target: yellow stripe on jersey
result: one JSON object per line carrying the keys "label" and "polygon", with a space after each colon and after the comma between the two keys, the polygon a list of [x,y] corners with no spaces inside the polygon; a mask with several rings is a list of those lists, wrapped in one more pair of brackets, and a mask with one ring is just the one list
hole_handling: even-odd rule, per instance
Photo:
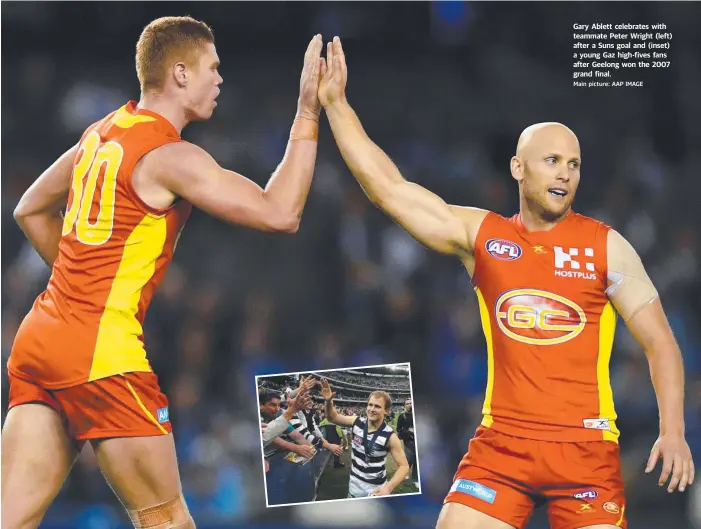
{"label": "yellow stripe on jersey", "polygon": [[481,321],[487,344],[488,362],[488,379],[484,404],[482,412],[483,416],[482,425],[489,428],[493,422],[493,418],[491,414],[491,407],[494,379],[494,363],[493,346],[490,317],[490,313],[481,291],[476,286],[475,291],[478,298]]}
{"label": "yellow stripe on jersey", "polygon": [[141,400],[131,384],[125,377],[125,382],[128,388],[134,397],[137,403],[142,410],[145,414],[160,430],[164,434],[168,434],[168,432],[154,417],[146,407]]}
{"label": "yellow stripe on jersey", "polygon": [[152,371],[142,343],[138,337],[144,332],[136,316],[142,290],[155,273],[156,262],[163,250],[167,235],[167,222],[165,216],[157,216],[148,214],[134,229],[125,243],[122,258],[111,288],[100,323],[89,379],[91,381],[120,373],[140,371],[145,372]]}
{"label": "yellow stripe on jersey", "polygon": [[136,114],[135,116],[127,111],[126,106],[119,109],[113,116],[111,120],[114,125],[121,128],[130,128],[139,123],[156,121],[156,118],[149,116]]}
{"label": "yellow stripe on jersey", "polygon": [[599,418],[605,419],[609,419],[610,431],[606,430],[602,431],[604,440],[617,441],[619,436],[619,431],[615,425],[616,414],[614,406],[613,395],[610,380],[609,366],[615,331],[617,315],[611,303],[607,303],[602,312],[599,325],[599,347],[597,365],[597,373],[599,404]]}

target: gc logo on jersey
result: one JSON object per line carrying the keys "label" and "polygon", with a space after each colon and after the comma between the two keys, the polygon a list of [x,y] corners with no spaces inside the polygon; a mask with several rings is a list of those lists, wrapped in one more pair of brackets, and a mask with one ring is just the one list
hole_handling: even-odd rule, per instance
{"label": "gc logo on jersey", "polygon": [[518,259],[523,253],[519,245],[508,240],[495,238],[496,239],[491,239],[486,242],[485,247],[488,253],[494,258],[505,261],[512,261]]}
{"label": "gc logo on jersey", "polygon": [[583,330],[586,324],[586,316],[582,308],[567,298],[543,290],[527,289],[519,289],[506,292],[499,297],[496,303],[495,312],[497,324],[502,332],[514,340],[531,345],[554,345],[564,343],[578,336]]}

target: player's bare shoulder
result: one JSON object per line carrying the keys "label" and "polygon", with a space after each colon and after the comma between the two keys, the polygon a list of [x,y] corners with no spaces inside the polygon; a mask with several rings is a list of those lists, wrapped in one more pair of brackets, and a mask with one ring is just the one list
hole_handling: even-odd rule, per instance
{"label": "player's bare shoulder", "polygon": [[607,266],[608,272],[606,293],[621,316],[627,323],[642,308],[658,298],[659,294],[647,273],[639,255],[631,244],[617,231],[610,229],[607,238]]}
{"label": "player's bare shoulder", "polygon": [[170,207],[179,194],[176,190],[187,183],[194,184],[197,177],[202,175],[208,166],[216,163],[208,153],[194,144],[184,141],[178,141],[165,144],[151,151],[142,157],[134,169],[132,183],[135,191],[144,202],[155,209],[164,209]]}
{"label": "player's bare shoulder", "polygon": [[465,248],[471,255],[473,252],[478,233],[483,221],[491,211],[474,207],[450,205],[449,207],[452,214],[459,219],[465,230],[467,237],[467,247]]}

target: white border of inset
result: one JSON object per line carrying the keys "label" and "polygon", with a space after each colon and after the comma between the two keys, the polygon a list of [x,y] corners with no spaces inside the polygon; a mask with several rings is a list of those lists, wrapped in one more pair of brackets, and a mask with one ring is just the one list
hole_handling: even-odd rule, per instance
{"label": "white border of inset", "polygon": [[[350,367],[309,371],[301,371],[282,373],[274,373],[255,376],[255,387],[257,393],[258,387],[258,380],[270,377],[295,375],[304,374],[320,374],[337,371],[341,371],[360,370],[370,368],[401,366],[408,366],[409,390],[412,403],[412,417],[414,421],[415,435],[415,442],[417,473],[419,488],[418,492],[411,492],[400,494],[392,494],[388,496],[378,496],[358,498],[342,498],[326,500],[291,503],[270,505],[268,501],[267,486],[267,478],[265,470],[265,452],[263,446],[261,425],[260,424],[260,412],[257,413],[260,444],[261,462],[261,468],[263,472],[266,508],[286,507],[290,506],[324,504],[334,502],[340,502],[360,500],[375,500],[409,496],[422,494],[421,478],[419,460],[419,445],[417,435],[416,437],[415,403],[411,373],[411,362],[402,362],[398,363]],[[258,397],[255,402],[259,402]]]}

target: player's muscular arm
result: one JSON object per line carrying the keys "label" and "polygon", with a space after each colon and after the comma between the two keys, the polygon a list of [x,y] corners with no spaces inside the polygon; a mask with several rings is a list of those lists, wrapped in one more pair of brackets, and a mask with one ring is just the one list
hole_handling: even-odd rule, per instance
{"label": "player's muscular arm", "polygon": [[439,197],[425,188],[404,179],[394,163],[367,135],[354,111],[347,102],[343,101],[326,107],[327,116],[340,151],[348,167],[372,203],[390,216],[420,242],[434,250],[445,254],[460,255],[471,253],[477,230],[487,212],[474,208],[461,208],[450,206]]}
{"label": "player's muscular arm", "polygon": [[660,411],[661,431],[672,431],[683,434],[684,427],[683,414],[684,378],[681,354],[665,315],[656,290],[648,276],[636,251],[621,235],[614,230],[610,230],[607,242],[607,251],[609,283],[608,294],[612,303],[625,321],[631,333],[644,350],[650,365],[652,380],[657,394]]}
{"label": "player's muscular arm", "polygon": [[673,471],[673,478],[669,485],[670,493],[678,484],[681,491],[693,478],[693,463],[689,449],[684,439],[685,432],[684,415],[684,373],[682,355],[664,312],[657,292],[649,278],[636,251],[620,234],[612,230],[608,234],[607,246],[609,285],[607,292],[612,303],[624,319],[632,335],[643,349],[648,360],[652,381],[657,397],[660,419],[660,438],[656,444],[648,465],[649,472],[654,466],[658,457],[662,457],[664,463],[660,485]]}
{"label": "player's muscular arm", "polygon": [[476,209],[450,207],[440,198],[426,189],[405,180],[393,162],[366,134],[356,114],[347,102],[345,91],[347,71],[341,40],[336,37],[327,47],[327,68],[322,77],[319,87],[319,98],[325,110],[338,147],[347,165],[371,201],[390,216],[418,240],[427,246],[442,253],[464,256],[471,253],[479,225],[488,212]]}
{"label": "player's muscular arm", "polygon": [[23,195],[14,211],[14,218],[33,246],[48,266],[52,267],[58,255],[58,245],[61,237],[63,220],[61,210],[66,207],[75,158],[78,151],[78,144],[67,151],[47,169],[30,187]]}
{"label": "player's muscular arm", "polygon": [[321,108],[318,98],[319,77],[325,70],[325,62],[319,57],[323,44],[321,35],[316,35],[310,42],[306,52],[300,82],[300,91],[297,114],[293,124],[284,157],[264,189],[241,175],[221,168],[206,152],[186,142],[167,145],[157,150],[159,164],[154,173],[159,187],[184,198],[203,210],[228,222],[261,230],[293,233],[297,231],[310,187],[316,161],[319,113]]}
{"label": "player's muscular arm", "polygon": [[392,478],[387,485],[391,493],[398,485],[402,483],[411,470],[407,459],[397,434],[390,436],[389,443],[390,452],[397,466],[397,470]]}
{"label": "player's muscular arm", "polygon": [[333,403],[333,399],[328,399],[325,404],[325,414],[331,423],[341,426],[352,426],[357,418],[357,416],[348,416],[337,412]]}
{"label": "player's muscular arm", "polygon": [[336,410],[333,402],[333,398],[335,395],[330,386],[327,379],[323,378],[321,380],[321,394],[325,401],[325,415],[331,423],[341,426],[352,426],[357,418],[356,416],[349,416],[341,414]]}
{"label": "player's muscular arm", "polygon": [[[316,159],[317,143],[311,132],[302,130],[299,135],[310,139],[291,139],[283,159],[264,189],[240,174],[224,169],[207,153],[197,146],[184,142],[165,145],[154,152],[149,164],[149,173],[156,183],[174,195],[182,197],[206,212],[230,223],[265,231],[293,233],[297,231],[310,187]],[[301,123],[300,127],[316,128],[316,122],[302,119],[296,123]]]}

